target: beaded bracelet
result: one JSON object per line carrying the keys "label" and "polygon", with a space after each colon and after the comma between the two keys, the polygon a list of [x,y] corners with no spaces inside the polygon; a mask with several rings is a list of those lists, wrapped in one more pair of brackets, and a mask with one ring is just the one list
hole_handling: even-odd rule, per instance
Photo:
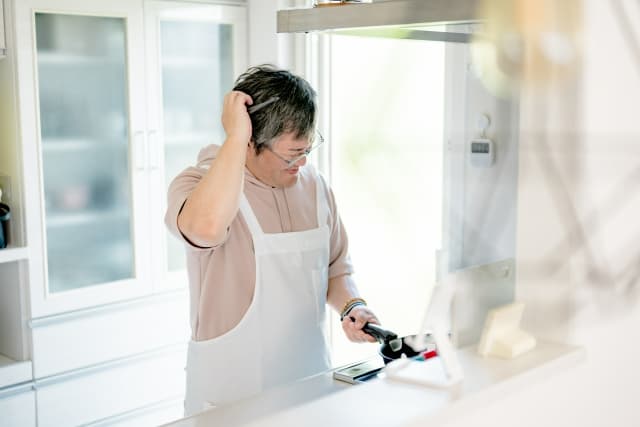
{"label": "beaded bracelet", "polygon": [[366,301],[364,299],[360,298],[352,298],[345,303],[341,312],[340,320],[342,321],[354,307],[362,305],[366,305]]}

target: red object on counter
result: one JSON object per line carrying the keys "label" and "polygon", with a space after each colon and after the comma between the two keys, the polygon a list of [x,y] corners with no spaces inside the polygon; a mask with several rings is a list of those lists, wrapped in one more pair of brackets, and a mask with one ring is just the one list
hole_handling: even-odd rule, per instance
{"label": "red object on counter", "polygon": [[435,350],[430,350],[422,353],[421,356],[425,359],[423,360],[427,360],[429,359],[437,356],[437,351]]}

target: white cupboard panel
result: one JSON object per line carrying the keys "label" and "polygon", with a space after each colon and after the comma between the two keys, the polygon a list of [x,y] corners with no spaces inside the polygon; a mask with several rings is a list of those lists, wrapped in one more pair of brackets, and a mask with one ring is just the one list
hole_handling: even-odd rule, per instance
{"label": "white cupboard panel", "polygon": [[[0,352],[8,358],[18,361],[29,359],[28,344],[28,337],[23,329],[25,316],[28,310],[24,296],[24,283],[27,267],[25,262],[0,263]],[[0,359],[0,371],[4,367],[12,362]],[[0,387],[6,386],[1,379],[5,376],[0,373]]]}
{"label": "white cupboard panel", "polygon": [[32,365],[31,361],[16,361],[0,354],[0,389],[11,385],[26,382],[32,380]]}
{"label": "white cupboard panel", "polygon": [[36,379],[137,354],[175,344],[185,343],[190,339],[189,324],[188,301],[186,293],[176,293],[157,298],[150,301],[145,300],[92,311],[87,314],[74,314],[33,322],[33,354],[34,374]]}
{"label": "white cupboard panel", "polygon": [[5,397],[0,397],[0,427],[23,427],[36,426],[35,405],[35,392],[30,391],[17,394]]}
{"label": "white cupboard panel", "polygon": [[43,427],[74,426],[97,421],[159,402],[170,400],[177,400],[184,396],[185,386],[185,376],[186,350],[157,356],[153,358],[134,361],[112,368],[95,370],[84,375],[71,375],[68,379],[37,386],[37,404],[38,426]]}

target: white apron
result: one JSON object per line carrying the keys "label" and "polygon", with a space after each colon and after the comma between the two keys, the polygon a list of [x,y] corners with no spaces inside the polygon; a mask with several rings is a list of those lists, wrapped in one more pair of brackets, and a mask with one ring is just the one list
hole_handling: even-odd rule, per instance
{"label": "white apron", "polygon": [[327,370],[331,367],[325,331],[326,301],[328,277],[330,231],[328,225],[329,207],[318,176],[316,180],[316,200],[318,228],[300,232],[266,234],[262,230],[245,196],[241,195],[240,210],[252,235],[255,254],[256,279],[253,301],[238,325],[228,332],[211,340],[190,342],[188,350],[185,414],[190,415],[210,407],[232,402],[260,392],[268,388]]}

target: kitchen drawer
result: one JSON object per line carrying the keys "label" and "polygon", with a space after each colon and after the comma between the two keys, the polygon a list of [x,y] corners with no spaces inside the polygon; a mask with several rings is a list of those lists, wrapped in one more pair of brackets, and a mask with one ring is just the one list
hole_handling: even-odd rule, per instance
{"label": "kitchen drawer", "polygon": [[111,417],[141,408],[168,401],[178,401],[184,397],[185,381],[186,347],[178,351],[165,352],[151,357],[125,361],[118,365],[88,369],[82,372],[67,374],[36,383],[38,426],[43,427],[73,426],[107,419]]}
{"label": "kitchen drawer", "polygon": [[190,336],[188,309],[189,305],[186,293],[178,293],[122,304],[116,304],[97,309],[56,316],[32,321],[34,377],[40,379],[53,375],[118,359],[175,344],[188,342]]}
{"label": "kitchen drawer", "polygon": [[31,390],[30,386],[21,386],[14,389],[9,388],[5,389],[0,392],[0,426],[5,427],[23,427],[36,426],[35,399],[35,392]]}

